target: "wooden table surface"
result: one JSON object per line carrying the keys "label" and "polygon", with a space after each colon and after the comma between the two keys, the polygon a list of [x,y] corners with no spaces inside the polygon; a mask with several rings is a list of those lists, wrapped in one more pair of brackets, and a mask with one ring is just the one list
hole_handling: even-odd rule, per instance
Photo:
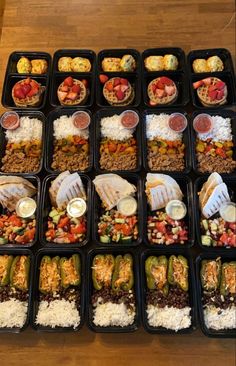
{"label": "wooden table surface", "polygon": [[[86,48],[98,51],[105,48],[133,47],[141,51],[146,48],[172,46],[182,47],[186,53],[193,49],[225,47],[229,49],[235,60],[235,0],[172,0],[168,1],[134,0],[19,0],[0,0],[0,34],[1,38],[0,55],[0,95],[9,52],[16,50],[40,50],[52,53],[59,48]],[[29,329],[20,335],[0,334],[0,366],[29,365],[53,365],[57,364],[94,366],[99,365],[125,365],[190,366],[235,366],[235,340],[208,339],[199,330],[190,335],[161,336],[147,334],[141,329],[134,334],[112,335],[93,334],[85,326],[79,333],[58,334],[36,333]],[[0,106],[0,112],[5,110]]]}

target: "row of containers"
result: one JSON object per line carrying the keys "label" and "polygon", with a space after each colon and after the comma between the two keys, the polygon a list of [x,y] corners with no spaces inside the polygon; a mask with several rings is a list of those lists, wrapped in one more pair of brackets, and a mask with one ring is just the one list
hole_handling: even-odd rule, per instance
{"label": "row of containers", "polygon": [[[22,166],[16,166],[9,164],[7,169],[3,168],[3,163],[5,156],[9,155],[9,147],[12,141],[8,141],[6,128],[0,127],[0,175],[5,173],[14,174],[40,174],[44,167],[47,173],[58,173],[64,170],[76,171],[86,173],[90,173],[94,168],[97,173],[115,172],[119,173],[126,172],[139,172],[143,169],[147,172],[166,172],[183,173],[187,174],[193,171],[200,176],[203,173],[209,173],[217,171],[217,165],[214,161],[215,151],[211,158],[200,164],[198,159],[199,151],[201,156],[209,150],[206,139],[201,143],[200,135],[193,129],[193,120],[202,112],[196,111],[191,115],[180,109],[167,110],[163,109],[151,109],[140,111],[133,109],[139,116],[139,122],[136,128],[133,129],[132,135],[136,151],[136,164],[131,167],[124,163],[122,169],[116,169],[111,161],[109,167],[106,162],[101,163],[101,155],[100,151],[104,137],[101,132],[102,127],[101,124],[103,119],[107,118],[120,116],[125,109],[114,108],[108,109],[102,109],[93,114],[88,110],[82,110],[90,115],[91,121],[86,142],[88,148],[85,153],[87,161],[86,165],[77,163],[73,160],[70,164],[64,163],[58,163],[58,158],[55,158],[57,149],[57,143],[58,139],[55,125],[55,121],[57,121],[65,116],[65,121],[60,121],[61,125],[74,125],[69,119],[78,109],[71,109],[59,108],[50,112],[46,118],[41,111],[26,111],[16,110],[20,118],[27,117],[31,119],[36,119],[42,122],[41,152],[39,156],[40,161],[35,170],[31,170],[24,166],[26,162],[22,161]],[[168,133],[162,122],[159,132],[157,131],[158,125],[161,118],[169,118],[172,113],[180,113],[186,117],[188,122],[187,127],[181,135],[181,139],[183,146],[183,150],[179,151],[180,147],[163,151],[164,156],[169,153],[178,158],[180,153],[184,152],[183,162],[181,169],[178,164],[173,164],[173,158],[171,166],[164,161],[153,163],[154,160],[162,155],[161,149],[156,152],[152,151],[152,146],[148,144],[152,139],[147,135],[153,132],[158,133],[162,133],[162,140],[165,140],[164,133],[166,134],[166,139],[168,140]],[[236,117],[235,112],[228,110],[208,110],[208,115],[230,121],[229,126],[223,128],[226,130],[231,130],[232,141],[229,141],[232,152],[232,162],[236,160]],[[82,146],[80,141],[76,141],[68,143],[72,128],[68,128],[68,136],[64,133],[65,145],[74,145],[65,150],[65,155],[70,153],[70,149],[75,149],[71,152],[79,159],[79,152]],[[228,157],[221,154],[222,164],[218,164],[219,173],[228,173],[235,174],[235,168],[223,159]],[[21,139],[27,142],[27,134],[29,134],[28,144],[32,144],[32,131],[27,129],[27,124],[20,133],[17,142]],[[218,130],[217,135],[220,140],[221,125],[222,120],[214,122]],[[147,124],[148,118],[152,124],[147,134]],[[109,152],[110,156],[115,160],[115,154]],[[114,130],[119,132],[119,128],[116,124]],[[213,147],[212,142],[210,140],[209,148]],[[61,141],[60,149],[64,149]],[[156,128],[151,120],[152,118],[156,125]],[[127,141],[131,141],[129,135]],[[157,129],[152,132],[151,128]],[[112,140],[116,138],[114,131],[114,136]],[[163,127],[166,132],[162,132]],[[220,154],[222,149],[218,149]],[[223,146],[220,142],[219,146]],[[217,145],[213,148],[217,149]],[[112,123],[112,118],[109,123]],[[161,146],[156,143],[156,146]]]}
{"label": "row of containers", "polygon": [[[38,251],[34,257],[30,249],[15,249],[6,248],[0,252],[0,256],[12,256],[14,267],[14,259],[19,260],[20,256],[27,260],[28,270],[28,284],[21,292],[17,286],[15,292],[15,298],[25,304],[25,318],[21,326],[1,327],[0,332],[19,332],[26,329],[29,324],[36,331],[58,332],[79,331],[86,320],[88,328],[95,332],[108,333],[135,332],[142,325],[147,332],[155,334],[188,334],[196,330],[199,325],[206,336],[214,337],[229,338],[235,335],[231,319],[231,329],[227,329],[225,322],[217,318],[223,312],[227,311],[227,302],[235,305],[235,295],[218,295],[219,291],[212,288],[210,294],[204,291],[204,275],[205,265],[210,259],[222,268],[230,263],[235,266],[229,253],[225,253],[220,255],[209,253],[200,254],[194,262],[189,252],[176,249],[168,249],[163,252],[157,249],[146,249],[141,252],[133,249],[106,248],[100,249],[91,249],[86,257],[81,249],[53,249],[45,248]],[[106,288],[98,287],[94,279],[94,269],[98,263],[104,257],[124,259],[131,261],[131,270],[132,280],[128,290],[124,290],[118,295],[113,295],[108,283]],[[170,284],[165,295],[158,295],[157,289],[150,290],[150,278],[148,278],[149,263],[156,260],[163,261],[169,265],[174,257],[186,263],[185,284],[176,287]],[[77,267],[79,279],[75,285],[66,287],[61,273],[61,286],[56,283],[53,294],[47,291],[47,285],[42,281],[55,274],[56,268],[44,273],[43,263],[56,264],[60,266],[72,258],[77,261]],[[115,308],[100,308],[98,297],[103,297],[105,303],[122,304],[130,309],[130,312],[126,309],[130,317],[126,321],[127,313],[117,314],[113,325],[109,325],[109,315]],[[222,301],[218,300],[213,318],[206,314],[207,297],[221,296]],[[77,294],[76,301],[77,317],[74,316],[74,311],[68,309],[68,293],[73,294],[73,290]],[[53,302],[64,301],[63,305],[55,308],[53,314],[46,314],[47,306],[54,306]],[[0,294],[1,298],[9,296],[8,288],[1,287]],[[9,306],[9,317],[13,319],[14,307]],[[69,317],[64,325],[58,326],[67,313]],[[58,279],[51,277],[51,286]],[[4,324],[3,315],[0,315],[1,325]],[[159,306],[160,313],[155,314],[155,309]],[[11,274],[11,280],[14,284],[14,275]],[[211,328],[213,322],[216,326],[216,329]],[[168,281],[171,281],[168,268]],[[51,324],[50,315],[54,319]],[[19,311],[18,321],[21,315]]]}
{"label": "row of containers", "polygon": [[[150,108],[150,95],[148,91],[148,86],[151,81],[160,77],[167,77],[174,81],[177,88],[178,97],[169,104],[163,104],[164,107],[183,107],[189,102],[190,94],[193,105],[197,108],[206,108],[199,99],[197,90],[192,84],[210,77],[224,82],[227,87],[227,101],[216,102],[219,108],[233,106],[236,102],[236,96],[235,77],[231,55],[227,49],[211,49],[191,51],[186,58],[184,51],[179,48],[155,48],[146,50],[140,55],[138,51],[131,49],[110,49],[100,51],[97,56],[90,50],[76,50],[64,49],[56,51],[52,60],[48,53],[42,52],[16,51],[11,54],[8,61],[2,96],[2,103],[4,107],[14,109],[16,107],[12,93],[13,86],[18,82],[29,77],[43,86],[44,92],[40,102],[35,105],[31,103],[27,108],[34,109],[44,109],[47,105],[47,99],[52,107],[59,107],[61,103],[58,98],[58,89],[61,83],[69,76],[77,80],[83,81],[87,91],[87,98],[77,106],[90,107],[95,103],[100,107],[112,107],[104,96],[103,83],[108,79],[117,77],[127,79],[133,90],[134,96],[128,105],[136,107],[143,103]],[[103,71],[109,70],[109,66],[104,66],[104,59],[114,58],[119,61],[126,54],[131,56],[135,64],[129,68],[129,58],[124,61],[123,69],[111,66],[111,71]],[[77,72],[81,66],[75,63],[75,67],[71,69],[70,63],[78,57],[86,58],[89,64],[82,65],[83,72]],[[45,64],[38,66],[37,64],[31,68],[31,61],[37,59],[43,60],[47,65],[44,71]],[[23,60],[19,74],[17,63],[22,56],[28,60]],[[151,60],[147,61],[149,56],[160,56],[161,60]],[[60,58],[67,58],[62,63]],[[72,102],[66,106],[71,108]],[[212,57],[210,61],[207,65],[207,60]],[[30,72],[34,67],[34,73]],[[210,105],[215,105],[210,101]],[[22,104],[22,108],[27,107]]]}
{"label": "row of containers", "polygon": [[[189,177],[183,174],[169,174],[170,179],[174,178],[183,194],[183,201],[187,210],[186,216],[180,220],[168,220],[164,209],[151,210],[145,190],[146,176],[141,177],[133,173],[123,173],[119,176],[135,187],[136,191],[134,196],[137,202],[137,210],[135,214],[124,220],[115,215],[115,211],[105,209],[101,200],[90,177],[85,174],[79,174],[86,194],[87,210],[83,216],[78,220],[69,219],[69,215],[65,210],[57,209],[50,193],[51,185],[59,175],[51,174],[45,177],[42,184],[37,176],[29,175],[23,177],[34,186],[36,193],[33,197],[37,203],[35,218],[24,219],[20,220],[15,214],[2,207],[2,213],[0,223],[0,237],[1,245],[0,250],[9,247],[21,248],[28,247],[36,247],[38,242],[44,248],[72,247],[71,248],[87,247],[91,239],[97,247],[116,248],[139,247],[143,242],[147,247],[165,250],[169,247],[180,249],[187,249],[197,243],[200,248],[212,253],[217,253],[221,250],[235,254],[235,223],[228,223],[215,214],[213,218],[207,219],[201,214],[199,195],[203,185],[207,181],[208,175],[197,178],[194,183]],[[236,193],[236,176],[224,176],[223,181],[227,187],[231,201],[235,203]],[[1,183],[15,185],[14,189],[17,193],[17,182],[22,187],[22,182],[14,181],[14,175],[8,183],[8,176],[1,175]],[[105,188],[104,192],[109,195]],[[113,222],[110,227],[109,221]],[[28,237],[28,233],[33,234]]]}

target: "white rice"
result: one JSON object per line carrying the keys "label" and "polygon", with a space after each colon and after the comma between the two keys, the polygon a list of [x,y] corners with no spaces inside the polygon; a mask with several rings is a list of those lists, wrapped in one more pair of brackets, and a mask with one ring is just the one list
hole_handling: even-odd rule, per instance
{"label": "white rice", "polygon": [[119,326],[123,327],[134,324],[135,312],[135,308],[133,305],[133,309],[130,309],[123,303],[118,304],[110,302],[102,303],[102,299],[98,299],[98,301],[94,309],[94,312],[93,321],[96,326],[106,327],[111,326]]}
{"label": "white rice", "polygon": [[118,140],[122,141],[131,138],[134,132],[134,129],[128,129],[124,127],[121,123],[121,117],[118,115],[112,115],[114,116],[102,118],[100,122],[101,128],[101,136],[104,137],[114,140]]}
{"label": "white rice", "polygon": [[55,300],[50,302],[44,301],[40,301],[39,306],[38,313],[36,319],[36,324],[44,326],[48,326],[54,328],[57,326],[64,327],[69,327],[73,326],[74,330],[80,323],[80,315],[77,309],[75,301],[70,302],[64,299],[60,300]]}
{"label": "white rice", "polygon": [[174,131],[170,129],[168,123],[169,119],[169,115],[167,114],[162,113],[158,115],[154,114],[150,114],[146,116],[146,136],[148,140],[154,140],[152,139],[157,138],[164,139],[170,141],[182,140],[182,133],[179,133]]}
{"label": "white rice", "polygon": [[172,330],[177,331],[184,329],[189,328],[191,324],[191,318],[190,314],[191,308],[187,307],[180,309],[174,307],[170,307],[166,306],[164,308],[160,308],[157,306],[151,305],[147,305],[147,312],[148,322],[150,326],[157,327],[161,327]]}
{"label": "white rice", "polygon": [[28,302],[23,302],[13,298],[13,299],[8,300],[3,302],[0,302],[0,328],[8,327],[10,328],[17,327],[22,328],[26,322],[28,306]]}
{"label": "white rice", "polygon": [[211,132],[204,134],[198,133],[198,138],[204,141],[208,139],[212,139],[214,141],[220,142],[227,141],[231,141],[233,137],[232,135],[231,122],[230,118],[224,118],[220,116],[216,115],[217,116],[212,116],[213,124],[213,128]]}
{"label": "white rice", "polygon": [[208,328],[216,330],[227,329],[236,329],[236,306],[233,306],[224,310],[225,309],[220,309],[214,306],[207,306],[204,310],[204,317],[205,323],[207,327]]}
{"label": "white rice", "polygon": [[54,137],[58,140],[63,138],[67,138],[69,136],[80,136],[81,138],[88,139],[89,137],[89,129],[87,128],[83,130],[81,130],[78,128],[74,126],[73,121],[71,116],[68,116],[64,115],[59,118],[53,121],[54,131]]}
{"label": "white rice", "polygon": [[6,139],[10,142],[19,142],[23,141],[40,140],[42,139],[42,122],[36,118],[22,117],[20,119],[20,125],[17,129],[13,130],[6,130]]}

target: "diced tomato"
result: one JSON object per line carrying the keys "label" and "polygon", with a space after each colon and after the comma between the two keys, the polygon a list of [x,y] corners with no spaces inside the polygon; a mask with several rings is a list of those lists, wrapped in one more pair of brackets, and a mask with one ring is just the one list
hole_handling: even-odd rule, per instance
{"label": "diced tomato", "polygon": [[69,222],[69,218],[67,217],[63,217],[65,218],[61,218],[57,226],[58,228],[62,228],[68,224]]}
{"label": "diced tomato", "polygon": [[46,232],[46,236],[50,237],[52,239],[56,238],[55,237],[56,232],[55,231],[54,229],[51,229]]}
{"label": "diced tomato", "polygon": [[72,243],[76,242],[76,238],[74,234],[68,233],[67,232],[66,238],[69,239],[69,242]]}
{"label": "diced tomato", "polygon": [[73,234],[81,234],[86,233],[86,228],[84,224],[81,223],[75,226],[76,227],[71,227],[70,231],[72,235]]}
{"label": "diced tomato", "polygon": [[227,233],[223,233],[220,238],[220,240],[223,244],[227,245],[228,243],[228,241],[229,237]]}
{"label": "diced tomato", "polygon": [[207,145],[205,149],[206,152],[209,152],[212,148],[212,146],[211,145]]}
{"label": "diced tomato", "polygon": [[159,232],[163,234],[167,233],[166,232],[166,224],[163,222],[158,221],[155,223],[156,227],[156,228],[158,231]]}
{"label": "diced tomato", "polygon": [[0,222],[0,228],[3,228],[4,226],[4,224],[1,220]]}
{"label": "diced tomato", "polygon": [[127,224],[122,224],[121,230],[122,232],[125,236],[130,236],[128,235],[132,234],[132,228]]}
{"label": "diced tomato", "polygon": [[21,219],[20,219],[15,215],[11,215],[8,220],[13,226],[20,227],[22,226],[22,222]]}
{"label": "diced tomato", "polygon": [[222,157],[222,158],[226,158],[226,156],[225,151],[221,148],[218,147],[216,150],[216,154]]}

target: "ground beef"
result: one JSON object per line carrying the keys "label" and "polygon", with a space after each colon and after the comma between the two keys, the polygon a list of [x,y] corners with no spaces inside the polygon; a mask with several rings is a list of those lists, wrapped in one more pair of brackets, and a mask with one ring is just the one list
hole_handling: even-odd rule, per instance
{"label": "ground beef", "polygon": [[197,153],[198,170],[202,173],[210,173],[214,172],[223,173],[233,173],[236,168],[236,161],[235,161],[231,158],[223,158],[220,156],[211,156],[210,154],[204,153]]}
{"label": "ground beef", "polygon": [[86,170],[89,166],[89,155],[83,151],[74,153],[70,155],[60,150],[58,150],[54,152],[53,157],[53,161],[51,165],[52,169],[54,170],[63,171],[68,170],[75,171],[77,170],[82,171]]}
{"label": "ground beef", "polygon": [[110,302],[118,304],[123,303],[129,308],[133,308],[133,306],[135,303],[135,298],[133,290],[127,291],[119,290],[118,292],[114,292],[112,289],[108,288],[104,288],[100,290],[94,290],[92,296],[92,300],[91,298],[92,306],[96,304],[98,300],[98,298],[102,298],[104,302]]}
{"label": "ground beef", "polygon": [[123,155],[122,154],[118,155],[107,154],[106,152],[102,152],[100,156],[100,168],[106,170],[132,170],[136,168],[137,166],[137,157],[136,153],[131,153]]}
{"label": "ground beef", "polygon": [[208,306],[213,305],[213,306],[218,307],[222,309],[226,309],[234,305],[236,306],[236,294],[229,294],[225,296],[223,296],[221,295],[219,290],[217,290],[213,292],[203,292],[202,299],[202,303],[204,307],[208,305]]}
{"label": "ground beef", "polygon": [[44,301],[51,302],[55,300],[61,300],[63,299],[69,301],[75,301],[78,309],[80,308],[81,299],[81,295],[80,290],[78,287],[74,287],[72,286],[66,289],[62,288],[56,293],[54,294],[44,294],[40,293],[39,296],[39,301]]}
{"label": "ground beef", "polygon": [[152,305],[157,306],[157,304],[159,308],[163,308],[166,306],[170,307],[174,307],[180,309],[184,308],[189,306],[189,294],[181,289],[175,286],[170,286],[169,291],[167,296],[164,295],[161,291],[156,289],[154,290],[147,290],[146,298],[146,302],[148,305]]}
{"label": "ground beef", "polygon": [[10,286],[9,284],[8,286],[6,286],[0,287],[0,302],[7,301],[14,298],[20,301],[27,301],[28,299],[28,292],[23,291]]}
{"label": "ground beef", "polygon": [[174,154],[168,154],[170,155],[165,154],[161,155],[161,154],[150,151],[148,151],[148,157],[147,155],[148,162],[148,166],[151,170],[158,171],[183,171],[185,168],[185,164],[184,153],[179,153],[178,155]]}
{"label": "ground beef", "polygon": [[6,173],[28,173],[35,172],[39,170],[40,164],[40,159],[37,157],[27,157],[23,152],[11,151],[6,151],[6,155],[3,157],[1,171],[5,172]]}

